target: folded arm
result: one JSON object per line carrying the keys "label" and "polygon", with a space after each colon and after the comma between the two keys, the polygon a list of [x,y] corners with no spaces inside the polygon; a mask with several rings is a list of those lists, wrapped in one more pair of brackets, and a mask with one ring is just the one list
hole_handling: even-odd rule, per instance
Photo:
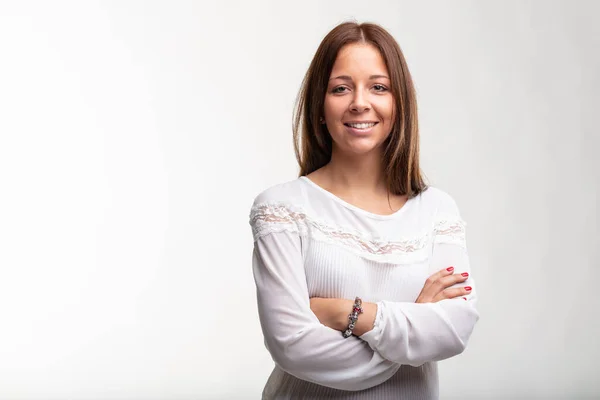
{"label": "folded arm", "polygon": [[301,251],[301,240],[297,233],[283,230],[258,236],[254,241],[253,264],[253,271],[257,289],[258,309],[266,346],[276,364],[282,369],[298,378],[325,386],[345,390],[362,390],[382,383],[394,375],[400,366],[384,358],[366,343],[356,337],[343,338],[341,332],[322,325],[311,309]]}
{"label": "folded arm", "polygon": [[454,265],[456,273],[469,272],[469,279],[454,286],[471,286],[472,290],[465,300],[462,296],[433,303],[417,303],[382,301],[377,303],[377,312],[373,328],[359,337],[364,340],[375,350],[387,359],[397,363],[418,366],[426,362],[443,360],[463,352],[479,317],[476,307],[476,290],[470,267],[465,238],[465,225],[453,200],[448,196],[442,204],[435,221],[433,250],[430,263],[431,274],[440,269]]}

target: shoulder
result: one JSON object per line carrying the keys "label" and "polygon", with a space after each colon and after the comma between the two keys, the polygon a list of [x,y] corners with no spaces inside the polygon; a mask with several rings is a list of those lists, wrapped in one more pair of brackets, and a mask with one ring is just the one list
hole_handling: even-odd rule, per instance
{"label": "shoulder", "polygon": [[428,193],[429,200],[433,208],[434,224],[433,223],[435,238],[435,243],[444,243],[456,245],[460,247],[466,248],[465,233],[467,223],[462,218],[456,202],[450,194],[441,189],[431,187],[423,193]]}
{"label": "shoulder", "polygon": [[287,181],[270,186],[259,193],[254,199],[252,206],[253,209],[257,206],[265,204],[290,203],[290,204],[299,199],[303,192],[298,178],[296,179]]}
{"label": "shoulder", "polygon": [[266,234],[279,231],[287,231],[298,232],[300,227],[298,222],[306,218],[303,209],[306,196],[299,178],[274,185],[263,190],[255,197],[250,210],[249,217],[249,222],[252,228],[255,239]]}
{"label": "shoulder", "polygon": [[453,196],[452,196],[447,192],[437,187],[429,186],[425,191],[420,194],[421,200],[433,213],[435,215],[454,215],[458,217],[460,216],[459,208]]}

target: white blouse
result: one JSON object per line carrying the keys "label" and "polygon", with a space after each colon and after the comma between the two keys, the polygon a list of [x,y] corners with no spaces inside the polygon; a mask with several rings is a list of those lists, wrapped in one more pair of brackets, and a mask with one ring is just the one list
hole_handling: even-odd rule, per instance
{"label": "white blouse", "polygon": [[[476,291],[469,264],[465,238],[465,224],[452,197],[434,186],[406,202],[401,209],[391,215],[378,215],[353,206],[304,177],[291,181],[273,186],[257,196],[251,209],[250,218],[254,241],[253,270],[257,291],[258,309],[266,347],[274,360],[275,367],[263,391],[263,399],[335,398],[340,399],[438,399],[437,362],[463,352],[479,316],[476,307]],[[374,328],[360,337],[343,338],[341,332],[322,325],[310,308],[310,297],[341,298],[353,300],[357,295],[367,302],[376,302],[378,307]],[[428,277],[439,269],[455,266],[454,273],[470,272],[469,280],[455,286],[472,286],[469,296],[422,304],[414,303]]]}

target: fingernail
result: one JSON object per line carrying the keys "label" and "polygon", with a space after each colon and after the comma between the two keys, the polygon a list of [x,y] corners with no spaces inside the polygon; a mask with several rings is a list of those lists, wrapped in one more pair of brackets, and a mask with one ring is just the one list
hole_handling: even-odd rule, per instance
{"label": "fingernail", "polygon": [[465,297],[462,298],[465,300],[467,300],[467,298]]}
{"label": "fingernail", "polygon": [[452,267],[447,268],[447,271],[453,271],[454,269],[454,267],[450,266]]}
{"label": "fingernail", "polygon": [[469,286],[465,286],[464,289],[468,291],[471,291],[473,289]]}
{"label": "fingernail", "polygon": [[465,272],[461,274],[463,277],[467,277],[470,275],[466,272]]}

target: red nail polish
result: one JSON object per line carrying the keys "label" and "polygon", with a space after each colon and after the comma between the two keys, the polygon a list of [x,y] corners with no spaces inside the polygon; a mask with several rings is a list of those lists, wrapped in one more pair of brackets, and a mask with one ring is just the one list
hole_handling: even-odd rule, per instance
{"label": "red nail polish", "polygon": [[464,289],[468,291],[471,291],[473,289],[469,286],[465,286]]}
{"label": "red nail polish", "polygon": [[467,277],[470,275],[466,272],[465,272],[461,274],[463,277]]}
{"label": "red nail polish", "polygon": [[462,298],[465,300],[467,300],[467,298],[465,297]]}
{"label": "red nail polish", "polygon": [[452,267],[447,268],[447,271],[453,271],[454,269],[454,267],[450,266]]}

